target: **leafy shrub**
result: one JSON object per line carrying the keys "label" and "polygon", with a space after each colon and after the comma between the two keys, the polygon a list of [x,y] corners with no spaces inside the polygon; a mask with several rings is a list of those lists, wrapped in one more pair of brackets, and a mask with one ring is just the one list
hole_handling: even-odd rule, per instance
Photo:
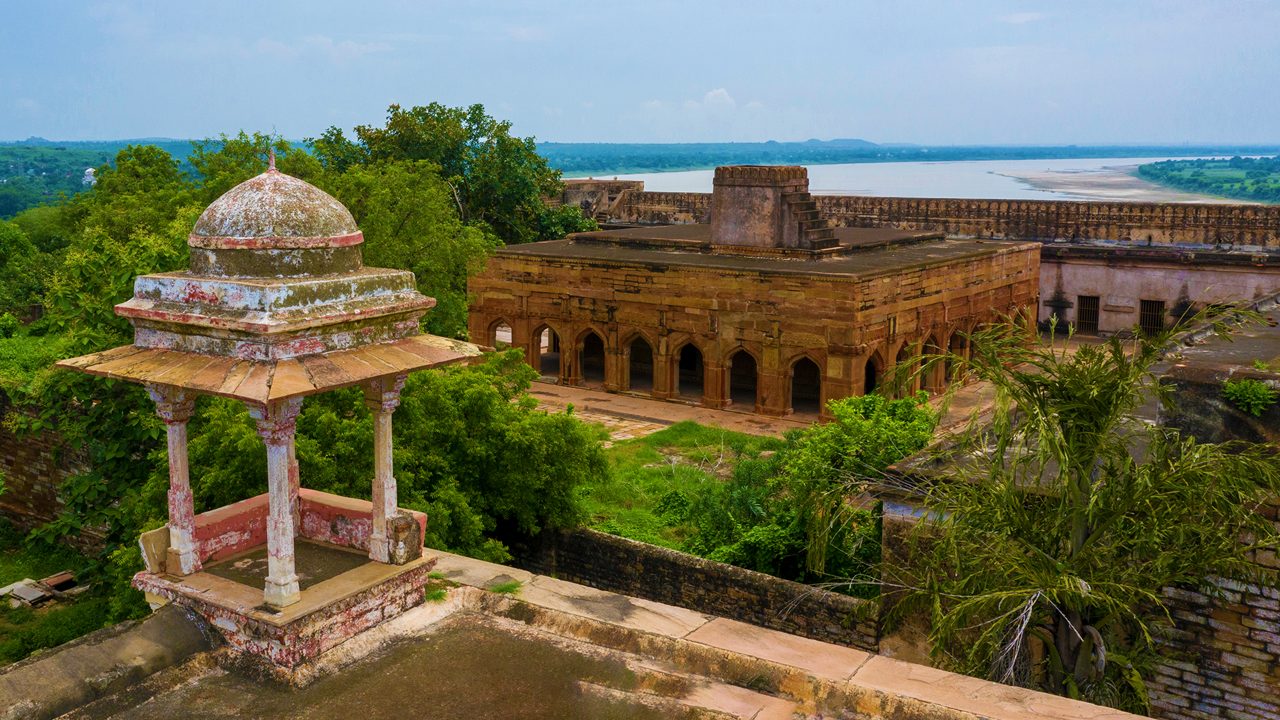
{"label": "leafy shrub", "polygon": [[1237,408],[1255,417],[1259,417],[1277,402],[1280,398],[1279,392],[1260,380],[1248,378],[1236,380],[1229,380],[1222,385],[1222,396]]}

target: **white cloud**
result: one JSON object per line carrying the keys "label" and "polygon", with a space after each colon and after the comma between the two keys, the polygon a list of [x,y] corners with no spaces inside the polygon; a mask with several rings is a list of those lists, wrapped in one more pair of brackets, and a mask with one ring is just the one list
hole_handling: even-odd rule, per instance
{"label": "white cloud", "polygon": [[736,101],[725,88],[717,88],[707,92],[704,96],[701,103],[703,107],[709,108],[734,109],[736,106]]}
{"label": "white cloud", "polygon": [[1000,16],[996,19],[1003,23],[1016,25],[1020,25],[1038,21],[1046,18],[1045,14],[1037,12],[1019,12]]}

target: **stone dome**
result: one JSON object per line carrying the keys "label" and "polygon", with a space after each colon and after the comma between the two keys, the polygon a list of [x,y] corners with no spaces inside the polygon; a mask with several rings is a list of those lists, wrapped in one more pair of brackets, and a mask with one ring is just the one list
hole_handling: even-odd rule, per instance
{"label": "stone dome", "polygon": [[278,171],[274,167],[234,187],[208,206],[197,221],[189,238],[190,247],[214,249],[270,249],[343,247],[362,243],[362,236],[351,214],[341,202],[309,183]]}

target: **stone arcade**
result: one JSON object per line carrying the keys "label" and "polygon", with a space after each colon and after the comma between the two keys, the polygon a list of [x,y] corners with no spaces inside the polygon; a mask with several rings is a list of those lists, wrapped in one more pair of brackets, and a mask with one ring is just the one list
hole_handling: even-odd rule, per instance
{"label": "stone arcade", "polygon": [[[1039,243],[944,238],[942,232],[832,227],[808,192],[807,171],[801,167],[717,167],[708,223],[624,228],[577,234],[567,239],[501,248],[470,284],[473,300],[469,322],[472,339],[496,345],[507,337],[544,376],[571,385],[596,385],[608,391],[640,392],[661,399],[682,399],[715,408],[732,407],[769,415],[823,411],[827,400],[869,392],[894,368],[948,348],[965,353],[963,333],[1010,315],[1034,321],[1039,279]],[[944,388],[946,369],[937,365],[916,383],[931,391]]]}
{"label": "stone arcade", "polygon": [[[431,561],[421,555],[426,515],[398,509],[392,462],[392,415],[408,372],[458,362],[479,355],[477,346],[419,333],[419,319],[435,302],[417,291],[413,273],[362,266],[362,235],[344,205],[313,186],[277,171],[273,164],[266,172],[237,186],[206,208],[189,237],[191,270],[137,277],[134,297],[115,309],[135,326],[135,344],[60,362],[60,366],[145,385],[167,429],[170,485],[168,526],[141,537],[146,568],[133,582],[151,596],[193,609],[222,631],[233,648],[268,659],[275,667],[294,668],[374,624],[421,602]],[[371,503],[301,488],[295,449],[295,422],[305,396],[349,386],[361,386],[374,417],[375,468]],[[197,515],[194,511],[187,459],[187,426],[197,394],[229,397],[245,403],[267,448],[268,493]]]}

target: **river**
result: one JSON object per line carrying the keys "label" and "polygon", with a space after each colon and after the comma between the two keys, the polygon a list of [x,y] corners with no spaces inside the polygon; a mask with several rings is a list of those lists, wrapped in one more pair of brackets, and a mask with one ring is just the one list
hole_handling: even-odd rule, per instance
{"label": "river", "polygon": [[[1151,157],[1147,158],[1102,158],[833,164],[808,166],[810,191],[815,194],[861,195],[899,197],[1038,199],[1167,202],[1236,203],[1240,201],[1179,191],[1143,180],[1131,174],[1138,165],[1159,160],[1184,158]],[[677,192],[711,192],[713,170],[690,171],[617,175],[619,179],[643,179],[647,190]]]}

